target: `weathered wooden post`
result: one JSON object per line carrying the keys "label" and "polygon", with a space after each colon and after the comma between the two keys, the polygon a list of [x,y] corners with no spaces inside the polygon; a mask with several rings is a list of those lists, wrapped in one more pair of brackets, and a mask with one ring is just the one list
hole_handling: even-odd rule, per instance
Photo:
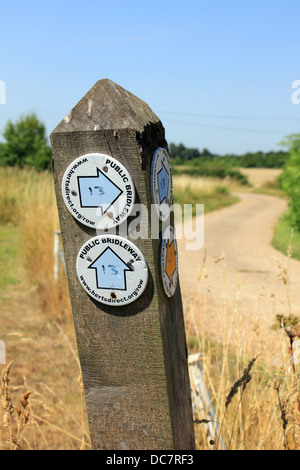
{"label": "weathered wooden post", "polygon": [[[145,103],[110,80],[105,79],[97,82],[94,86],[62,121],[51,134],[56,193],[70,295],[84,383],[88,417],[93,448],[107,450],[167,450],[194,450],[194,437],[186,343],[180,287],[178,282],[175,292],[165,292],[160,273],[159,260],[162,240],[150,238],[150,226],[146,237],[131,241],[111,234],[112,221],[116,221],[112,201],[98,208],[99,219],[108,221],[108,229],[93,227],[87,215],[91,206],[99,206],[107,186],[111,200],[121,199],[123,193],[122,178],[126,188],[130,188],[130,176],[135,188],[135,201],[147,208],[149,224],[151,217],[151,167],[155,150],[168,149],[163,126],[158,118]],[[133,301],[123,295],[134,276],[140,274],[144,285]],[[170,240],[167,245],[167,273],[172,282],[172,260],[176,253]],[[84,175],[78,176],[88,159],[98,163],[93,175],[89,166]],[[119,263],[108,264],[107,256],[118,258],[124,267],[121,273]],[[121,253],[130,252],[133,259],[128,262]],[[88,279],[95,279],[95,287],[91,288]],[[162,178],[162,191],[167,180]],[[72,180],[77,187],[72,189]]]}

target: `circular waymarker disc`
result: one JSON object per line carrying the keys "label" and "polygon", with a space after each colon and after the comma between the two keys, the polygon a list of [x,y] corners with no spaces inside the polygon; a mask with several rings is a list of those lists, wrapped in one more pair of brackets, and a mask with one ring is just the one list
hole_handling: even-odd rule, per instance
{"label": "circular waymarker disc", "polygon": [[169,298],[173,296],[176,290],[177,285],[178,281],[178,253],[177,242],[175,236],[174,227],[170,226],[165,229],[161,243],[160,264],[160,269],[162,281],[165,293]]}
{"label": "circular waymarker disc", "polygon": [[114,235],[100,235],[91,239],[83,245],[78,255],[76,266],[78,278],[82,286],[87,293],[96,300],[101,303],[114,306],[122,306],[135,301],[145,290],[148,280],[148,267],[143,255],[139,249],[130,241],[122,237]]}
{"label": "circular waymarker disc", "polygon": [[102,230],[114,227],[122,223],[130,214],[133,208],[135,195],[134,185],[130,174],[122,164],[113,158],[107,155],[98,153],[93,153],[84,155],[73,161],[65,171],[62,182],[62,193],[64,201],[68,209],[75,219],[86,226]]}
{"label": "circular waymarker disc", "polygon": [[159,148],[155,150],[152,161],[151,170],[151,191],[153,203],[156,207],[157,214],[160,220],[165,220],[169,215],[169,209],[173,203],[173,185],[171,165],[168,153],[164,148]]}

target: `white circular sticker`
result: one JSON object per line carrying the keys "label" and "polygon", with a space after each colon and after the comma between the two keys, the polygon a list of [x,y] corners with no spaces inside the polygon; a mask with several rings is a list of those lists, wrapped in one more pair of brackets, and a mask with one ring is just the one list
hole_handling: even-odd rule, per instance
{"label": "white circular sticker", "polygon": [[101,303],[114,306],[120,306],[128,304],[135,301],[145,290],[148,280],[148,267],[143,255],[139,249],[130,241],[122,237],[114,235],[100,235],[91,239],[83,245],[78,255],[76,267],[79,280],[85,291],[94,299]]}
{"label": "white circular sticker", "polygon": [[64,201],[68,209],[75,219],[86,226],[102,230],[114,227],[122,223],[130,214],[133,208],[135,195],[134,185],[131,176],[123,165],[113,158],[107,155],[98,153],[94,153],[84,155],[78,158],[71,163],[65,172],[62,182],[62,193]]}
{"label": "white circular sticker", "polygon": [[173,185],[171,165],[168,153],[164,148],[158,148],[154,153],[151,168],[151,188],[152,200],[156,207],[157,214],[160,220],[165,220],[169,214],[169,209],[173,203]]}
{"label": "white circular sticker", "polygon": [[176,290],[177,285],[178,281],[178,253],[177,242],[175,236],[175,232],[173,227],[169,226],[164,231],[161,243],[160,264],[160,269],[163,286],[166,294],[169,298],[173,296]]}

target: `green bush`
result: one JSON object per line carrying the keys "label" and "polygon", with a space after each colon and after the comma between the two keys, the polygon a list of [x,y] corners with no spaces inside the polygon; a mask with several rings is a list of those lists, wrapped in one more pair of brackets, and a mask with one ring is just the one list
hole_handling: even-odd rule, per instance
{"label": "green bush", "polygon": [[287,140],[285,143],[290,149],[290,158],[286,164],[282,175],[280,179],[282,187],[287,194],[290,198],[290,204],[289,202],[290,210],[289,212],[292,225],[296,228],[297,231],[300,231],[300,134],[295,134],[288,136]]}
{"label": "green bush", "polygon": [[28,116],[22,117],[14,124],[9,121],[6,125],[3,135],[6,141],[0,145],[0,166],[16,166],[23,168],[26,166],[32,167],[39,171],[50,169],[52,152],[50,147],[47,142],[45,127],[43,123],[39,121],[35,114],[29,114]]}

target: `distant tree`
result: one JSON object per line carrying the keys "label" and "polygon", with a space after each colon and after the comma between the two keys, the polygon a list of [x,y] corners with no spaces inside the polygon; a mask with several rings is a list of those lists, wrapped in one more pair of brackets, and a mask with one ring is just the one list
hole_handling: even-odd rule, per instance
{"label": "distant tree", "polygon": [[32,166],[38,171],[44,170],[49,168],[51,164],[51,149],[47,141],[46,133],[44,124],[40,122],[35,114],[29,114],[29,115],[22,117],[14,124],[10,121],[7,122],[3,135],[5,139],[5,143],[0,145],[0,166],[17,166],[22,168],[26,166]]}
{"label": "distant tree", "polygon": [[210,157],[214,155],[208,150],[209,149],[204,148],[201,153],[201,156],[206,157]]}
{"label": "distant tree", "polygon": [[5,149],[5,145],[4,143],[0,143],[0,162],[1,160],[2,157],[1,157],[4,153]]}
{"label": "distant tree", "polygon": [[192,160],[201,156],[201,154],[197,148],[187,148],[181,143],[177,145],[171,143],[169,146],[170,153],[170,157],[172,160],[176,160],[177,163],[184,162],[190,160]]}

